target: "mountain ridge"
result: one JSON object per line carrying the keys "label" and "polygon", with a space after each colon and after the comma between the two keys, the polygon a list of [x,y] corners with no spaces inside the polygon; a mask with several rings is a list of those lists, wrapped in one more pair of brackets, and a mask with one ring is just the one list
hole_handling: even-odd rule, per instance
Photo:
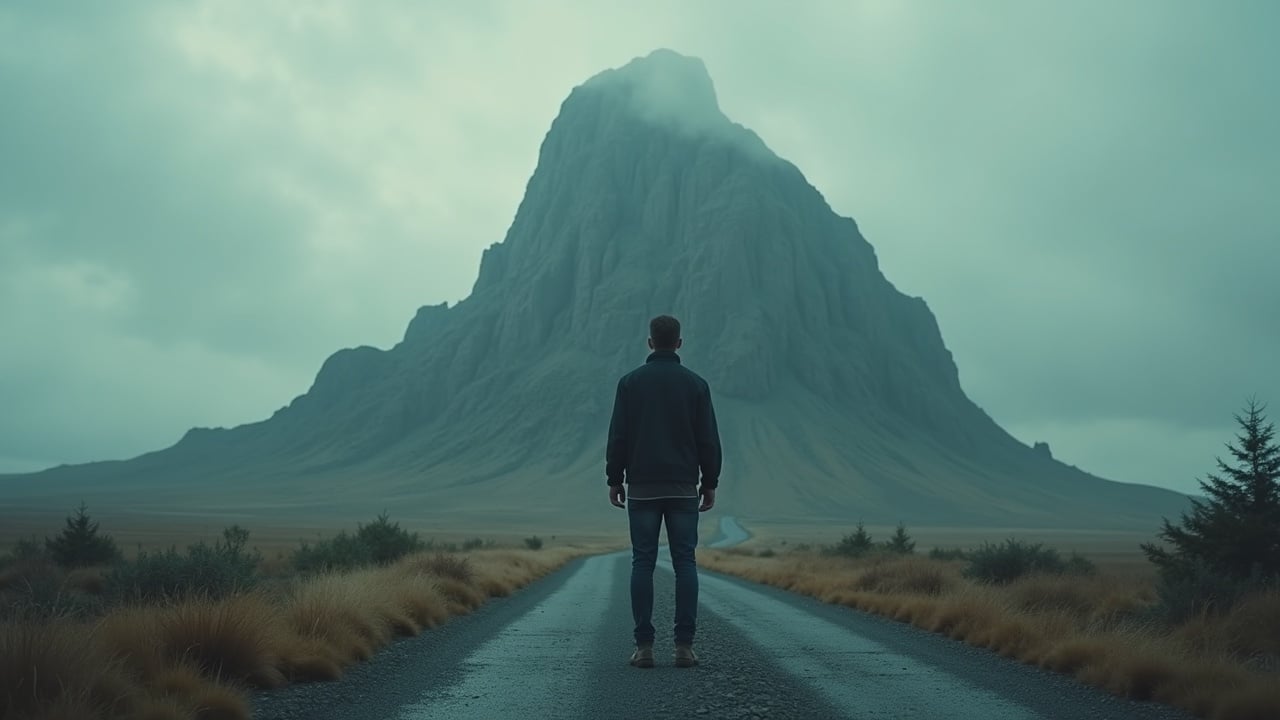
{"label": "mountain ridge", "polygon": [[29,476],[67,490],[103,482],[122,493],[145,486],[155,502],[177,502],[186,482],[167,488],[163,477],[179,473],[227,488],[250,484],[299,491],[319,483],[334,487],[328,496],[298,505],[387,503],[432,508],[471,507],[560,518],[591,513],[603,495],[603,439],[616,376],[642,361],[647,319],[671,311],[686,325],[685,362],[710,380],[726,442],[724,506],[739,515],[919,523],[1128,527],[1154,523],[1184,506],[1186,497],[1170,491],[1103,480],[1063,464],[1014,439],[965,395],[935,318],[923,299],[902,293],[881,273],[875,253],[852,218],[839,216],[793,164],[775,155],[756,134],[723,116],[704,64],[669,51],[659,51],[588,79],[571,91],[541,145],[537,166],[505,238],[485,249],[471,294],[458,303],[421,306],[393,348],[345,348],[325,359],[310,389],[264,420],[228,429],[192,430],[170,448],[114,465],[64,467]]}

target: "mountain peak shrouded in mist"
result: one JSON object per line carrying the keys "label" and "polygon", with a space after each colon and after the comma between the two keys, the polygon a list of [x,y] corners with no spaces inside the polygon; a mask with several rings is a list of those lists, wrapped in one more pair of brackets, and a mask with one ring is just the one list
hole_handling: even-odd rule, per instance
{"label": "mountain peak shrouded in mist", "polygon": [[191,435],[171,448],[127,462],[63,468],[43,473],[31,492],[80,493],[87,487],[153,504],[187,502],[212,484],[225,506],[237,487],[281,494],[298,512],[395,506],[422,514],[466,508],[588,523],[600,514],[604,441],[616,377],[644,360],[648,318],[670,312],[685,324],[684,361],[709,379],[717,405],[725,451],[723,508],[748,519],[1081,527],[1146,525],[1181,508],[1185,498],[1169,491],[1111,482],[1085,474],[1015,440],[966,397],[934,317],[923,300],[901,294],[881,273],[873,250],[851,219],[837,216],[795,166],[776,157],[755,134],[723,116],[703,62],[665,49],[592,77],[569,94],[542,145],[537,166],[506,237],[485,251],[472,294],[460,303],[421,307],[394,349],[343,349],[325,361],[311,389],[265,422]]}
{"label": "mountain peak shrouded in mist", "polygon": [[619,93],[626,98],[634,112],[649,120],[692,131],[713,131],[732,124],[720,110],[712,80],[703,62],[699,59],[682,55],[670,50],[659,49],[646,56],[637,58],[620,68],[603,71],[586,82],[582,87],[587,89]]}

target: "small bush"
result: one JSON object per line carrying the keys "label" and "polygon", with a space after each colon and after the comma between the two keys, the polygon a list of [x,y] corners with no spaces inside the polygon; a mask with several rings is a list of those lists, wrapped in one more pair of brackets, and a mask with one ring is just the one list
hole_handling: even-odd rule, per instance
{"label": "small bush", "polygon": [[870,534],[866,532],[863,523],[859,522],[854,533],[844,536],[838,544],[827,551],[832,554],[849,557],[859,557],[874,549],[874,543]]}
{"label": "small bush", "polygon": [[1173,569],[1161,572],[1156,584],[1156,590],[1159,610],[1169,622],[1179,622],[1201,614],[1223,614],[1228,612],[1247,596],[1265,591],[1270,588],[1280,588],[1280,582],[1257,575],[1247,579],[1241,579],[1211,568],[1203,562],[1187,562]]}
{"label": "small bush", "polygon": [[[410,532],[400,527],[397,522],[391,522],[385,511],[371,523],[358,525],[357,532],[353,535],[343,531],[330,538],[321,540],[313,545],[305,542],[293,553],[292,562],[294,568],[303,573],[315,573],[351,570],[371,565],[386,566],[412,553],[432,549],[446,549],[432,541],[423,541],[416,532]],[[455,552],[457,547],[450,544],[447,549]]]}
{"label": "small bush", "polygon": [[387,565],[410,553],[424,549],[424,545],[416,532],[411,533],[401,528],[398,522],[392,523],[385,512],[377,516],[374,522],[367,525],[359,525],[356,535],[357,540],[367,546],[373,563],[380,565]]}
{"label": "small bush", "polygon": [[757,554],[757,556],[763,558],[770,558],[775,556],[775,551],[771,548],[767,548],[760,550]]}
{"label": "small bush", "polygon": [[59,565],[69,568],[105,564],[112,562],[120,558],[120,553],[111,535],[98,535],[99,524],[90,519],[86,506],[82,504],[76,511],[75,515],[66,517],[66,526],[60,535],[51,540],[46,540],[46,546],[50,554]]}
{"label": "small bush", "polygon": [[930,550],[929,555],[929,559],[940,561],[947,561],[968,560],[968,553],[962,549],[958,548],[945,548],[935,547]]}
{"label": "small bush", "polygon": [[480,538],[474,538],[464,541],[461,547],[463,551],[470,551],[479,549],[485,546],[485,541]]}
{"label": "small bush", "polygon": [[25,556],[19,559],[9,558],[0,568],[0,592],[23,585],[29,582],[31,578],[46,575],[62,575],[64,571],[54,563],[48,555],[42,552],[38,554]]}
{"label": "small bush", "polygon": [[465,557],[460,557],[453,554],[437,553],[430,556],[417,556],[412,561],[412,568],[443,578],[448,578],[469,584],[473,578],[473,571],[470,561]]}
{"label": "small bush", "polygon": [[46,547],[33,534],[28,538],[21,538],[14,545],[9,555],[5,560],[6,565],[15,562],[29,561],[39,559],[46,557],[47,553]]}
{"label": "small bush", "polygon": [[0,573],[0,619],[37,620],[61,617],[87,617],[100,613],[104,604],[99,598],[80,592],[69,584],[66,572],[46,558],[22,561]]}
{"label": "small bush", "polygon": [[532,536],[525,539],[524,543],[527,548],[531,550],[538,550],[542,548],[544,544],[542,539],[537,536]]}
{"label": "small bush", "polygon": [[319,541],[314,545],[303,542],[293,555],[293,565],[298,571],[309,574],[349,570],[373,564],[373,554],[371,549],[356,537],[343,531],[333,537]]}
{"label": "small bush", "polygon": [[1069,575],[1090,576],[1097,575],[1098,571],[1096,564],[1087,558],[1073,552],[1065,563],[1064,573]]}
{"label": "small bush", "polygon": [[1066,571],[1067,566],[1055,549],[1043,547],[1041,543],[1029,544],[1011,538],[999,545],[984,544],[981,548],[972,552],[969,558],[969,567],[964,570],[965,576],[983,582],[1004,584],[1028,574],[1037,572],[1060,574]]}
{"label": "small bush", "polygon": [[108,593],[118,598],[145,601],[154,601],[198,596],[221,598],[251,587],[255,580],[255,570],[261,559],[260,553],[245,551],[249,532],[237,525],[223,530],[223,538],[211,546],[202,541],[189,546],[185,554],[173,548],[159,552],[140,551],[135,562],[118,564],[108,575],[105,582]]}

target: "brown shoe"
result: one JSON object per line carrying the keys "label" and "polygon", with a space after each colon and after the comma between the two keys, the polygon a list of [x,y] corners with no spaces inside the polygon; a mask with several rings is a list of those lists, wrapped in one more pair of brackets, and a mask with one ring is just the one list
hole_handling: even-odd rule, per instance
{"label": "brown shoe", "polygon": [[687,668],[695,666],[699,664],[699,660],[691,645],[676,645],[674,655],[676,667]]}
{"label": "brown shoe", "polygon": [[651,645],[639,645],[633,653],[630,659],[630,665],[639,668],[654,668],[654,659],[653,650]]}

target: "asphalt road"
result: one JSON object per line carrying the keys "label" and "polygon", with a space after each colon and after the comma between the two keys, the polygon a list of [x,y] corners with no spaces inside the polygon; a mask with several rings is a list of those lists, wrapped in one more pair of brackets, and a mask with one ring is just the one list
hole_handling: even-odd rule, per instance
{"label": "asphalt road", "polygon": [[[1075,682],[912,627],[702,570],[697,648],[704,662],[693,669],[676,669],[669,658],[673,581],[668,564],[655,577],[658,668],[638,671],[626,663],[632,649],[628,586],[629,556],[621,553],[578,560],[516,594],[412,639],[399,640],[369,662],[352,668],[340,682],[293,686],[256,697],[254,717],[325,720],[548,718],[971,718],[975,720],[1143,718],[1188,718],[1169,708],[1115,698]],[[727,543],[747,536],[730,518],[717,535]]]}

